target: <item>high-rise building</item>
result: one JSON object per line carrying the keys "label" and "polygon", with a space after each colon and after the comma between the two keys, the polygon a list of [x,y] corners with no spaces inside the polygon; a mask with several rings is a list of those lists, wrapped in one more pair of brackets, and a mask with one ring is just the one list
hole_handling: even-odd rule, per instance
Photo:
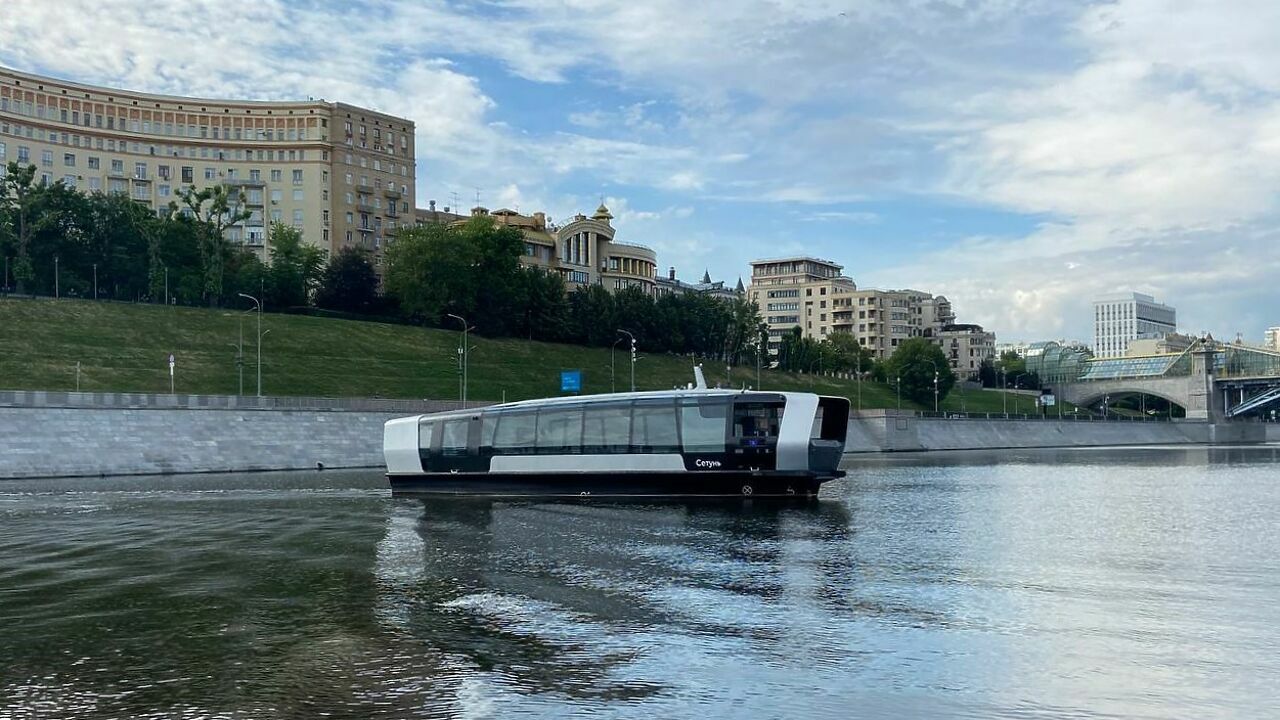
{"label": "high-rise building", "polygon": [[332,253],[346,246],[366,247],[380,264],[383,247],[399,226],[412,223],[415,176],[414,122],[345,103],[318,100],[272,102],[186,98],[87,85],[0,68],[0,173],[9,161],[35,165],[39,182],[61,181],[81,191],[125,194],[158,214],[165,214],[181,189],[225,185],[248,218],[228,229],[227,237],[266,256],[269,224],[279,222],[301,229],[304,241]]}
{"label": "high-rise building", "polygon": [[1139,338],[1157,338],[1176,331],[1176,311],[1173,307],[1156,302],[1152,296],[1134,292],[1103,295],[1093,301],[1094,319],[1093,348],[1094,356],[1100,358],[1120,357],[1125,355],[1130,341]]}
{"label": "high-rise building", "polygon": [[1269,348],[1280,351],[1280,326],[1268,328],[1265,332],[1264,339],[1264,344]]}

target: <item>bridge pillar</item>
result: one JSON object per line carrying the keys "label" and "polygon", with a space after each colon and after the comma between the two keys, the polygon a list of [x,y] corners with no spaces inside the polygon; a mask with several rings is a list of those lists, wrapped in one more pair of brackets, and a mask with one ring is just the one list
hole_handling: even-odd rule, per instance
{"label": "bridge pillar", "polygon": [[1191,372],[1188,384],[1188,402],[1186,406],[1187,419],[1204,420],[1214,423],[1226,422],[1226,418],[1223,399],[1215,390],[1213,370],[1214,349],[1205,343],[1191,351]]}

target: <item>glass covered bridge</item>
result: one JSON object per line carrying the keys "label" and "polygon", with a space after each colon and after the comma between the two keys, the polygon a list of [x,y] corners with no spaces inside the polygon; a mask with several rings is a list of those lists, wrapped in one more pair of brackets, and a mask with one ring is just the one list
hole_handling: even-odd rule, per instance
{"label": "glass covered bridge", "polygon": [[1203,338],[1181,353],[1148,356],[1095,359],[1085,350],[1052,343],[1041,343],[1030,347],[1027,358],[1027,372],[1037,372],[1043,385],[1052,388],[1067,401],[1086,406],[1129,394],[1144,394],[1159,397],[1186,409],[1188,418],[1218,419],[1249,415],[1268,415],[1280,405],[1280,352],[1241,344],[1227,344]]}

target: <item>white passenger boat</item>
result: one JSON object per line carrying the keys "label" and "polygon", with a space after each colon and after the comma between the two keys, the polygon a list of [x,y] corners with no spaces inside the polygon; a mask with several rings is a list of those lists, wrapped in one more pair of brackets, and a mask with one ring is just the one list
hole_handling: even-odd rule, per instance
{"label": "white passenger boat", "polygon": [[843,452],[849,412],[848,399],[804,393],[706,389],[700,369],[695,369],[697,384],[689,389],[552,398],[401,418],[385,423],[384,452],[390,484],[397,493],[516,496],[531,495],[588,496],[774,496],[815,495],[822,482],[844,476],[838,466]]}

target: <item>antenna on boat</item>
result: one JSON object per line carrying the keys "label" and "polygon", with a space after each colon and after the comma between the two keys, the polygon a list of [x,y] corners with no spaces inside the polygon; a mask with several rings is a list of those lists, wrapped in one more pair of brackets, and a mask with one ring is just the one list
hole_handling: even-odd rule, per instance
{"label": "antenna on boat", "polygon": [[703,374],[701,365],[694,365],[695,384],[693,388],[703,390],[707,389],[707,386],[705,378]]}

